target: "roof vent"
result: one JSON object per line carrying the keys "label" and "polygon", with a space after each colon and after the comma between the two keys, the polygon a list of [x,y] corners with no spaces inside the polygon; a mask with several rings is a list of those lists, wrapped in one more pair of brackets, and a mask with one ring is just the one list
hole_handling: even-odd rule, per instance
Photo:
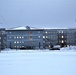
{"label": "roof vent", "polygon": [[30,27],[28,26],[25,27],[27,28],[25,29],[30,30]]}

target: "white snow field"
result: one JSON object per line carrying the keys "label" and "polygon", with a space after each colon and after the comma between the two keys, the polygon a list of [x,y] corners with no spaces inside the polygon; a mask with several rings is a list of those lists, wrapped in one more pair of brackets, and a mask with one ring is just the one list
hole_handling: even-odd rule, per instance
{"label": "white snow field", "polygon": [[19,50],[15,51],[17,50],[12,50],[6,51],[8,50],[4,51],[1,51],[0,56],[0,75],[76,75],[76,52],[75,50],[71,51],[62,51],[66,49],[61,49],[60,51],[56,51],[42,50],[28,50],[30,51],[25,50],[21,50],[21,51]]}

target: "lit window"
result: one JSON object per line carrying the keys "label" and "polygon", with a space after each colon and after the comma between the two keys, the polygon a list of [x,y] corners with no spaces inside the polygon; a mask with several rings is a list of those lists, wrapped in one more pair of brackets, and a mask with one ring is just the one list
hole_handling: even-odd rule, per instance
{"label": "lit window", "polygon": [[50,49],[50,44],[49,47]]}
{"label": "lit window", "polygon": [[47,30],[45,33],[47,34]]}
{"label": "lit window", "polygon": [[64,38],[64,36],[61,36],[61,38]]}
{"label": "lit window", "polygon": [[19,43],[19,41],[16,42]]}
{"label": "lit window", "polygon": [[21,39],[21,36],[20,37]]}
{"label": "lit window", "polygon": [[13,42],[16,43],[16,41]]}
{"label": "lit window", "polygon": [[64,43],[63,39],[61,42],[62,43]]}
{"label": "lit window", "polygon": [[63,31],[62,32],[63,34]]}
{"label": "lit window", "polygon": [[45,37],[48,38],[48,36]]}
{"label": "lit window", "polygon": [[45,38],[45,36],[42,37]]}
{"label": "lit window", "polygon": [[19,38],[18,36],[17,39]]}

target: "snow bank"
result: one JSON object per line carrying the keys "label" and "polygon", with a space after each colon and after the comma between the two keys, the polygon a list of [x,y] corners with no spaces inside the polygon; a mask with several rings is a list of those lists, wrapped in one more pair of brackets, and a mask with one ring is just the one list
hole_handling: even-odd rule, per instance
{"label": "snow bank", "polygon": [[69,47],[64,47],[59,50],[64,51],[71,51],[74,52],[72,51],[76,52],[76,46],[67,46]]}

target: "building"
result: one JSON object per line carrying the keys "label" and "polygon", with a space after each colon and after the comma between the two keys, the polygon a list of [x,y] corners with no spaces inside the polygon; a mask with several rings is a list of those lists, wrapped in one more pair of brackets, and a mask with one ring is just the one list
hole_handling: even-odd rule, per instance
{"label": "building", "polygon": [[6,39],[5,28],[0,28],[0,50],[7,48],[6,47]]}
{"label": "building", "polygon": [[20,28],[6,29],[7,30],[3,29],[0,29],[0,49],[8,48],[15,49],[24,49],[22,48],[26,49],[30,49],[28,48],[35,49],[47,49],[55,46],[58,45],[61,47],[67,46],[74,45],[76,46],[76,29],[73,28],[69,29],[65,28],[67,29],[50,29],[52,28],[48,29],[41,29],[31,28],[27,26],[26,28]]}
{"label": "building", "polygon": [[21,29],[23,30],[19,29],[13,29],[15,30],[12,29],[10,30],[6,30],[7,40],[7,48],[11,48],[20,49],[24,48],[29,47],[34,49],[43,48],[43,30],[41,29]]}
{"label": "building", "polygon": [[56,45],[60,45],[61,47],[73,45],[76,45],[76,29],[44,29],[44,31],[43,36],[44,34],[43,38],[44,42],[44,46],[45,48],[49,48]]}

